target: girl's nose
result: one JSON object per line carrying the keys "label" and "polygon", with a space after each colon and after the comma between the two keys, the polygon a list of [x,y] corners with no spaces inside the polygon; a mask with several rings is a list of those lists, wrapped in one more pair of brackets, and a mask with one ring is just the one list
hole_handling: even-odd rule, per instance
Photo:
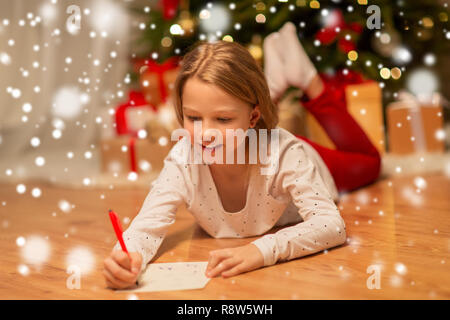
{"label": "girl's nose", "polygon": [[206,145],[214,143],[217,138],[217,135],[220,135],[221,133],[218,129],[210,127],[209,127],[207,123],[202,129],[202,140],[204,145]]}

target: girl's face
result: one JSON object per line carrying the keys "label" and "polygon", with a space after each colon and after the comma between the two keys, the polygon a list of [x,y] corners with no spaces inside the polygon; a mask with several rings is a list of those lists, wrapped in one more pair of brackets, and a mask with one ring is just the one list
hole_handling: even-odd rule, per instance
{"label": "girl's face", "polygon": [[[185,84],[182,97],[183,115],[183,127],[190,132],[192,146],[198,143],[202,151],[207,150],[211,151],[211,155],[215,157],[215,153],[220,147],[222,150],[224,164],[226,161],[226,156],[227,144],[226,133],[226,129],[231,129],[235,130],[240,129],[244,131],[255,126],[261,114],[258,106],[253,107],[213,85],[207,84],[196,78],[189,78]],[[196,138],[194,135],[194,121],[201,121],[201,133]],[[234,141],[233,155],[236,155],[236,151],[243,141],[235,136]],[[214,139],[218,132],[220,132],[222,139]],[[204,149],[207,145],[214,146],[216,148]],[[204,154],[209,154],[205,151]]]}

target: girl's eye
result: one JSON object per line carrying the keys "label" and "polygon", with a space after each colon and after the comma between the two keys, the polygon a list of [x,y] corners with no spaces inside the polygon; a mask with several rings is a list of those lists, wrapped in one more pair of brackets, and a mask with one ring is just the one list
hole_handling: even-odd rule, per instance
{"label": "girl's eye", "polygon": [[[233,119],[227,118],[217,118],[218,121],[223,122],[228,122],[232,120]],[[192,121],[196,121],[201,119],[198,117],[191,116],[187,116],[188,119]]]}

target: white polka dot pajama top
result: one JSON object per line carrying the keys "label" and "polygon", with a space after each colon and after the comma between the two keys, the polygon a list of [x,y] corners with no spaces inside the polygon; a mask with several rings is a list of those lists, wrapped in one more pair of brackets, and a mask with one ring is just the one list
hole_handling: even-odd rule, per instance
{"label": "white polka dot pajama top", "polygon": [[[344,243],[346,239],[345,224],[336,205],[339,195],[331,174],[320,156],[314,148],[285,129],[276,126],[279,131],[279,156],[278,169],[270,174],[262,174],[259,166],[252,165],[245,206],[241,211],[231,213],[224,210],[208,165],[204,163],[196,164],[187,164],[178,160],[180,154],[192,148],[188,138],[184,137],[176,143],[164,161],[164,166],[157,179],[152,182],[150,190],[138,214],[124,232],[123,237],[129,251],[138,251],[143,256],[142,271],[155,255],[163,240],[170,225],[174,223],[178,206],[184,202],[202,229],[214,238],[239,238],[263,235],[252,242],[263,253],[265,266],[315,253]],[[264,234],[275,226],[283,226],[287,224],[293,224],[271,234]],[[118,241],[113,249],[120,250]]]}

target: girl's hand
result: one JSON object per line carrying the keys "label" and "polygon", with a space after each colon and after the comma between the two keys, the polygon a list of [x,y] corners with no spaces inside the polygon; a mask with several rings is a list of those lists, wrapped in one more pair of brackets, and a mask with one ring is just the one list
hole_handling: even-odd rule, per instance
{"label": "girl's hand", "polygon": [[104,261],[104,268],[103,273],[107,286],[113,289],[122,289],[130,287],[136,284],[137,278],[141,267],[142,261],[142,257],[140,253],[136,252],[129,252],[130,258],[127,253],[121,250],[113,250],[110,255]]}
{"label": "girl's hand", "polygon": [[206,276],[213,278],[214,277],[221,274],[223,278],[229,277],[260,268],[264,266],[264,258],[261,252],[254,244],[251,243],[244,246],[222,249],[211,251],[208,266],[207,264]]}

